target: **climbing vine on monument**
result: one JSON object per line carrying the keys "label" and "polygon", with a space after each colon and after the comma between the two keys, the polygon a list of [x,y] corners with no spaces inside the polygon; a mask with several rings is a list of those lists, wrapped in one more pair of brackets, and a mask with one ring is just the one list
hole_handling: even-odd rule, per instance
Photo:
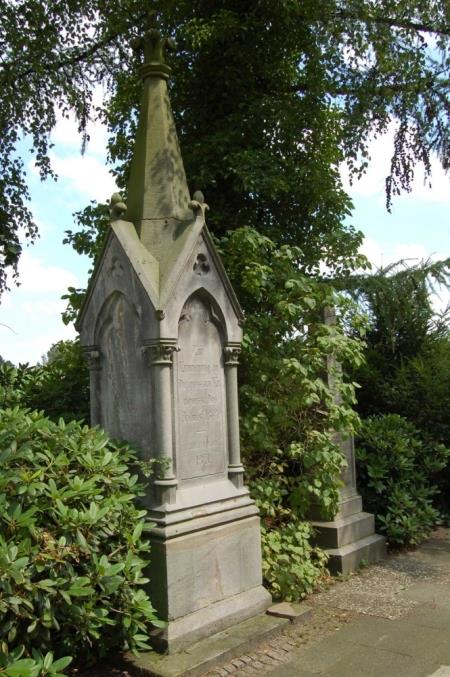
{"label": "climbing vine on monument", "polygon": [[[325,571],[326,559],[323,552],[311,546],[311,528],[307,522],[312,505],[319,506],[324,513],[331,515],[337,506],[340,471],[345,462],[341,450],[333,441],[334,431],[353,432],[359,423],[354,410],[354,384],[345,381],[338,369],[335,373],[336,391],[331,391],[324,376],[326,356],[333,354],[341,364],[357,366],[362,360],[362,345],[360,339],[347,337],[339,326],[324,325],[321,320],[323,307],[334,305],[345,318],[349,302],[335,293],[330,284],[307,275],[301,265],[302,253],[298,248],[285,245],[278,247],[269,239],[250,229],[244,228],[233,232],[221,241],[222,254],[233,284],[246,311],[240,377],[241,443],[251,493],[260,509],[262,521],[263,569],[266,583],[274,596],[295,599],[311,592]],[[352,266],[361,261],[347,259],[345,265]],[[341,401],[337,404],[337,392]]]}

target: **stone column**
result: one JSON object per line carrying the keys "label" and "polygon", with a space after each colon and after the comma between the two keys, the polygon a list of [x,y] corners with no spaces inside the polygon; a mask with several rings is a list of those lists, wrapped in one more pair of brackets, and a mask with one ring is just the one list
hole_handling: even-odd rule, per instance
{"label": "stone column", "polygon": [[101,354],[99,346],[93,345],[83,347],[83,353],[90,372],[90,420],[91,426],[101,425],[101,403],[100,382],[101,360]]}
{"label": "stone column", "polygon": [[226,389],[227,413],[228,445],[228,472],[229,478],[237,488],[243,487],[243,476],[244,470],[241,463],[240,452],[239,419],[238,396],[237,369],[239,356],[241,349],[239,344],[229,343],[224,348],[225,385]]}
{"label": "stone column", "polygon": [[153,482],[157,500],[161,503],[174,503],[177,483],[173,465],[173,403],[172,380],[173,353],[178,350],[175,339],[161,339],[143,347],[149,365],[152,369],[151,379],[153,391],[155,443],[155,457],[161,461],[161,467],[156,469],[157,478]]}
{"label": "stone column", "polygon": [[[340,433],[335,433],[334,442],[339,445],[347,461],[347,465],[340,474],[343,486],[340,490],[340,499],[337,512],[332,519],[324,519],[318,507],[312,509],[311,513],[312,525],[314,527],[316,544],[325,549],[329,557],[328,567],[332,573],[339,573],[347,574],[357,569],[363,559],[370,563],[378,561],[385,555],[385,543],[383,538],[375,533],[374,516],[363,511],[362,500],[357,491],[356,482],[354,443],[352,435],[345,436]],[[323,377],[333,393],[336,404],[340,404],[341,399],[336,387],[336,377],[341,371],[341,366],[333,355],[327,357],[325,373]],[[323,313],[323,324],[330,326],[336,325],[336,318],[334,308],[326,307]]]}
{"label": "stone column", "polygon": [[[347,465],[343,469],[341,473],[341,479],[344,486],[340,489],[341,497],[341,503],[353,497],[358,497],[356,483],[355,455],[353,435],[344,435],[341,433],[336,433],[333,440],[341,449],[346,459]],[[326,357],[326,371],[324,375],[324,379],[332,392],[334,397],[334,400],[338,405],[342,403],[342,399],[340,395],[336,390],[336,375],[342,376],[342,367],[333,354]],[[326,307],[323,312],[323,323],[328,326],[334,326],[336,323],[336,315],[334,307]]]}

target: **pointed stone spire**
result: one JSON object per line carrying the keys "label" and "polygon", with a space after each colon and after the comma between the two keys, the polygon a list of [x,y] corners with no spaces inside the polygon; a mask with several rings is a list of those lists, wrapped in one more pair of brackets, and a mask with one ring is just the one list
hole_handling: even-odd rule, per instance
{"label": "pointed stone spire", "polygon": [[134,46],[144,48],[144,62],[140,69],[140,74],[143,80],[143,89],[138,128],[127,194],[127,219],[134,223],[141,241],[161,263],[167,258],[169,245],[173,255],[181,244],[182,234],[195,217],[189,208],[190,198],[182,159],[168,94],[167,81],[172,69],[165,63],[165,51],[174,48],[173,39],[163,38],[156,28],[150,26],[144,37]]}

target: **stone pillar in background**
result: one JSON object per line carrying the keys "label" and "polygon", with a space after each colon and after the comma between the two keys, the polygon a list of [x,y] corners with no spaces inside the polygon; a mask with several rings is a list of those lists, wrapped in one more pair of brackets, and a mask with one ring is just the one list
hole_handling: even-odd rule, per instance
{"label": "stone pillar in background", "polygon": [[[353,435],[344,436],[340,433],[336,433],[334,441],[341,447],[348,465],[343,469],[341,476],[343,486],[340,490],[340,500],[338,510],[332,520],[323,520],[319,509],[313,510],[311,515],[313,527],[316,531],[315,543],[326,551],[329,556],[328,567],[332,573],[340,573],[347,574],[358,568],[362,561],[372,563],[381,559],[385,556],[385,541],[383,537],[375,534],[374,516],[363,511],[362,500],[357,491],[356,480],[354,444]],[[341,369],[333,356],[328,356],[325,377],[330,388],[334,390],[334,372]],[[336,322],[335,312],[333,308],[325,308],[323,316],[323,323],[332,327]]]}

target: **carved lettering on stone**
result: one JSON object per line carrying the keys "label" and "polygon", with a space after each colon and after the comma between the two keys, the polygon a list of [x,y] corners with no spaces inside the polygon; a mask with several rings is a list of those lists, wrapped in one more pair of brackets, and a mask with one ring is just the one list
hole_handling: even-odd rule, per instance
{"label": "carved lettering on stone", "polygon": [[223,345],[218,321],[208,300],[196,294],[187,302],[180,318],[177,363],[177,388],[179,424],[178,432],[179,446],[179,464],[181,480],[224,473],[226,464],[225,387],[223,361]]}

